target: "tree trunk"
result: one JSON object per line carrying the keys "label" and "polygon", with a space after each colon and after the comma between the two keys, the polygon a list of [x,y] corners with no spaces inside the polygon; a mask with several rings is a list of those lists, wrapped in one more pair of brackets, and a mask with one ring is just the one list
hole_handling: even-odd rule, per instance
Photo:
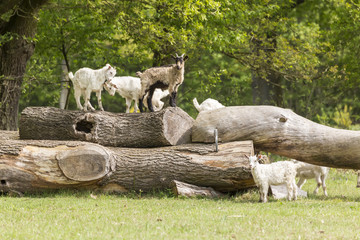
{"label": "tree trunk", "polygon": [[19,130],[21,139],[50,140],[77,140],[93,142],[106,146],[139,147],[157,147],[162,146],[177,145],[191,142],[191,130],[194,120],[185,112],[179,108],[174,108],[170,107],[157,112],[147,113],[117,113],[119,114],[101,111],[92,112],[74,111],[69,111],[51,107],[28,107],[22,112],[20,122]]}
{"label": "tree trunk", "polygon": [[37,20],[34,15],[37,13],[41,6],[45,4],[48,0],[39,0],[17,1],[18,5],[7,4],[10,0],[6,0],[0,6],[9,7],[9,9],[2,9],[1,12],[14,11],[8,22],[2,19],[0,21],[0,34],[10,38],[0,45],[0,129],[7,130],[17,130],[18,122],[18,108],[22,82],[26,67],[27,62],[33,54],[35,46],[32,39],[35,35],[37,24]]}
{"label": "tree trunk", "polygon": [[65,60],[63,60],[61,65],[62,69],[61,84],[60,88],[61,90],[60,94],[59,107],[61,109],[67,109],[70,92],[70,80],[68,76],[69,69],[68,68]]}
{"label": "tree trunk", "polygon": [[150,191],[156,189],[162,190],[172,188],[174,179],[180,181],[199,186],[209,187],[222,192],[231,192],[255,186],[249,167],[247,155],[253,154],[252,141],[240,142],[235,142],[219,145],[219,151],[215,152],[215,146],[211,144],[189,144],[177,146],[154,148],[108,148],[91,143],[72,141],[43,141],[21,140],[0,140],[0,192],[35,192],[60,189],[83,189],[98,190],[104,192]]}
{"label": "tree trunk", "polygon": [[213,134],[216,127],[218,130],[219,140],[223,142],[247,140],[253,140],[255,149],[269,152],[310,163],[324,166],[342,168],[360,169],[360,131],[354,131],[337,129],[318,124],[302,117],[287,109],[269,106],[241,106],[237,107],[228,107],[199,113],[192,130],[192,142],[205,142],[209,143],[214,142]]}

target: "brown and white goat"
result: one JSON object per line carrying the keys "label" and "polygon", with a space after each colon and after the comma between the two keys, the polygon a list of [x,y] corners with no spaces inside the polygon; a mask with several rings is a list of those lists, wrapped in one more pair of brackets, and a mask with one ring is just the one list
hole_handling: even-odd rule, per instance
{"label": "brown and white goat", "polygon": [[159,88],[163,90],[169,90],[170,100],[169,105],[176,108],[176,97],[179,86],[183,83],[184,79],[184,75],[185,61],[189,58],[183,54],[180,56],[176,55],[171,57],[175,60],[175,64],[158,67],[153,67],[148,69],[143,72],[137,72],[136,74],[140,77],[141,81],[141,87],[139,103],[139,108],[142,113],[143,111],[143,101],[146,94],[148,93],[147,101],[148,109],[152,112],[154,111],[152,101],[153,94],[156,88]]}

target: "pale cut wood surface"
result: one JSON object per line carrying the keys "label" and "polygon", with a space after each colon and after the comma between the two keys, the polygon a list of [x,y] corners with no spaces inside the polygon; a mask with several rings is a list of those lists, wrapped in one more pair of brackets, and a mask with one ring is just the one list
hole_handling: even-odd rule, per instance
{"label": "pale cut wood surface", "polygon": [[173,183],[173,191],[176,196],[194,197],[199,196],[211,198],[218,198],[223,196],[224,194],[214,190],[213,188],[209,187],[201,187],[174,180]]}
{"label": "pale cut wood surface", "polygon": [[20,139],[51,140],[73,140],[93,142],[106,146],[133,147],[153,147],[177,145],[191,142],[191,130],[194,120],[185,112],[179,108],[174,108],[170,107],[157,112],[145,113],[113,113],[101,111],[89,112],[65,110],[51,107],[27,107],[21,114],[19,125]]}
{"label": "pale cut wood surface", "polygon": [[215,128],[218,129],[219,141],[226,142],[248,140],[252,140],[256,150],[260,150],[272,153],[310,163],[330,167],[360,169],[360,131],[354,131],[331,128],[311,121],[296,114],[292,110],[269,106],[239,106],[235,107],[227,107],[210,111],[200,112],[192,129],[192,141],[210,143],[214,141],[213,133]]}

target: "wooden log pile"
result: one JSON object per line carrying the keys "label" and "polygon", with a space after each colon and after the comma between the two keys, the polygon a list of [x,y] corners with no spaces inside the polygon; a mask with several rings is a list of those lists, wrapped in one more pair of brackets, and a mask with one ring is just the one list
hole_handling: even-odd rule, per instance
{"label": "wooden log pile", "polygon": [[[255,186],[249,167],[248,156],[254,154],[254,149],[274,153],[310,163],[333,167],[360,169],[360,148],[356,148],[360,140],[360,132],[350,131],[331,128],[312,122],[295,114],[291,110],[267,106],[243,106],[241,107],[227,107],[211,111],[201,112],[195,121],[179,108],[166,108],[159,112],[136,114],[118,114],[103,112],[66,111],[54,108],[26,108],[21,115],[19,134],[2,131],[0,137],[0,191],[17,193],[45,191],[51,189],[88,189],[107,192],[150,191],[156,189],[174,188],[176,193],[186,195],[218,196],[222,193],[234,192]],[[219,133],[220,146],[215,145],[214,129]]]}
{"label": "wooden log pile", "polygon": [[[95,112],[67,111],[55,108],[36,108],[26,108],[22,113],[19,132],[21,141],[16,134],[4,134],[0,143],[0,191],[20,193],[27,192],[39,192],[51,189],[87,189],[107,192],[150,191],[156,189],[166,189],[173,188],[177,194],[183,194],[184,189],[192,189],[193,193],[207,196],[211,193],[220,196],[220,192],[233,192],[255,186],[249,167],[247,156],[253,154],[253,148],[252,141],[231,142],[222,144],[217,147],[213,144],[191,143],[190,133],[194,120],[179,108],[168,108],[159,112],[138,114],[116,114],[104,112]],[[190,186],[196,186],[196,191]]]}

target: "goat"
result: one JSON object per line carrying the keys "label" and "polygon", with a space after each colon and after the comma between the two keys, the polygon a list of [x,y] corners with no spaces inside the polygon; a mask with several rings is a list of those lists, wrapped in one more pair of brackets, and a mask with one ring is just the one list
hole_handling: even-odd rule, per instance
{"label": "goat", "polygon": [[300,165],[296,164],[291,161],[282,161],[276,162],[269,164],[259,164],[257,156],[250,156],[249,159],[251,171],[253,177],[256,184],[259,188],[260,197],[260,201],[264,203],[268,201],[267,197],[268,191],[270,185],[275,185],[286,184],[288,193],[287,198],[290,202],[291,199],[296,200],[297,198],[297,188],[295,180],[296,175],[297,171],[296,170]]}
{"label": "goat", "polygon": [[194,98],[193,101],[193,103],[196,109],[200,112],[204,111],[208,111],[216,109],[225,107],[225,106],[221,104],[221,103],[214,99],[209,98],[204,101],[199,105],[199,104],[196,98]]}
{"label": "goat", "polygon": [[164,90],[168,89],[170,97],[170,101],[169,103],[171,107],[176,107],[176,97],[178,88],[184,80],[184,74],[185,62],[188,58],[188,56],[184,57],[184,53],[180,56],[176,55],[171,57],[175,60],[175,64],[160,67],[156,67],[150,68],[141,73],[142,72],[136,72],[137,76],[141,78],[141,89],[139,101],[139,108],[142,113],[143,111],[143,101],[145,96],[148,91],[149,93],[147,99],[148,109],[152,112],[154,111],[152,103],[152,99],[154,91],[157,88]]}
{"label": "goat", "polygon": [[360,188],[360,170],[358,170],[357,173],[357,187]]}
{"label": "goat", "polygon": [[[111,80],[116,74],[116,69],[112,67],[107,63],[106,66],[100,69],[95,70],[88,68],[82,68],[77,71],[74,76],[72,72],[69,73],[69,77],[73,84],[74,88],[74,94],[77,106],[78,109],[82,110],[87,111],[88,105],[93,112],[95,110],[91,104],[90,101],[91,92],[95,91],[98,101],[98,105],[101,111],[105,111],[102,105],[101,96],[101,92],[103,88],[104,82],[107,80]],[[80,100],[80,96],[82,96],[84,100],[84,106],[82,106]]]}
{"label": "goat", "polygon": [[[104,87],[109,93],[113,97],[117,91],[126,101],[126,113],[129,113],[130,111],[131,104],[133,100],[135,101],[134,108],[134,113],[138,112],[138,103],[141,87],[140,78],[133,77],[129,76],[125,76],[123,77],[114,77],[111,81],[105,82]],[[153,96],[152,103],[156,111],[161,110],[164,104],[161,99],[169,94],[167,90],[163,91],[160,89],[156,89]],[[148,106],[145,104],[146,108]]]}
{"label": "goat", "polygon": [[[320,166],[301,162],[302,165],[301,167],[297,169],[297,173],[296,177],[299,177],[299,181],[298,181],[297,185],[301,190],[301,188],[305,183],[307,179],[310,179],[315,178],[317,183],[317,186],[315,190],[314,189],[314,194],[317,194],[320,187],[321,185],[325,196],[328,196],[326,189],[326,187],[325,180],[329,172],[329,168],[327,167]],[[292,160],[297,164],[300,163],[300,162],[296,160]]]}
{"label": "goat", "polygon": [[[169,95],[169,91],[167,90],[155,89],[154,93],[153,94],[152,100],[152,104],[154,108],[154,111],[159,111],[163,108],[164,104],[164,103],[161,99]],[[144,104],[147,109],[148,107],[147,100],[146,102],[145,100]],[[147,95],[145,95],[145,98],[147,98]]]}
{"label": "goat", "polygon": [[131,104],[133,100],[135,101],[134,108],[134,112],[136,113],[138,109],[138,101],[141,88],[140,79],[140,78],[133,77],[129,76],[125,76],[121,77],[114,77],[111,81],[105,82],[104,86],[105,90],[107,90],[111,96],[114,96],[116,91],[117,92],[124,98],[125,98],[126,104],[126,113],[129,113],[130,111]]}

